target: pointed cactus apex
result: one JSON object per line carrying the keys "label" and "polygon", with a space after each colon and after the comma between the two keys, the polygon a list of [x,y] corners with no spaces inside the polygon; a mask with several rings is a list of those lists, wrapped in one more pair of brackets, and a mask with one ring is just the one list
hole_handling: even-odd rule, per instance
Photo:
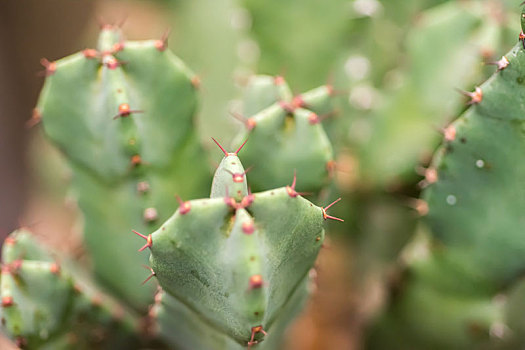
{"label": "pointed cactus apex", "polygon": [[196,75],[194,75],[191,79],[191,83],[195,89],[199,89],[201,85],[201,79]]}
{"label": "pointed cactus apex", "polygon": [[281,85],[285,84],[285,80],[282,76],[278,75],[280,76],[275,76],[274,81],[275,85]]}
{"label": "pointed cactus apex", "polygon": [[255,200],[255,196],[249,192],[249,194],[248,195],[243,197],[240,204],[239,205],[240,208],[246,208],[250,206],[254,201]]}
{"label": "pointed cactus apex", "polygon": [[298,94],[300,95],[295,96],[292,101],[293,106],[294,106],[297,108],[303,108],[307,106],[306,103],[303,98],[302,95]]}

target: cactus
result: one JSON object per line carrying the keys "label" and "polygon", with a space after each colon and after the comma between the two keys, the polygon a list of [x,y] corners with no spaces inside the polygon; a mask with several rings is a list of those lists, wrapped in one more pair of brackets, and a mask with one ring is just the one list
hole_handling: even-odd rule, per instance
{"label": "cactus", "polygon": [[152,287],[136,288],[145,277],[135,269],[141,264],[133,253],[133,243],[126,239],[126,234],[132,227],[139,230],[154,229],[175,210],[177,203],[173,194],[189,197],[204,195],[208,176],[206,158],[200,147],[193,129],[192,117],[196,106],[196,78],[181,61],[166,49],[166,39],[138,42],[124,41],[118,27],[106,26],[101,31],[97,50],[89,49],[54,62],[45,61],[47,77],[36,110],[41,115],[45,132],[67,157],[73,170],[73,187],[84,216],[84,237],[98,277],[117,295],[135,307],[144,310],[151,300],[153,292]]}
{"label": "cactus", "polygon": [[99,290],[68,261],[57,262],[57,258],[43,249],[27,230],[22,229],[12,233],[5,241],[2,252],[1,291],[2,306],[0,313],[3,328],[20,348],[39,349],[90,349],[137,348],[138,337],[134,333],[140,328],[137,316]]}
{"label": "cactus", "polygon": [[236,153],[227,152],[219,144],[225,155],[215,174],[210,198],[180,202],[179,210],[157,230],[147,236],[137,232],[147,243],[140,249],[149,248],[152,276],[156,276],[162,290],[158,295],[152,314],[159,321],[158,331],[170,342],[187,349],[240,349],[261,343],[257,348],[274,349],[285,327],[300,309],[306,297],[308,276],[324,239],[323,219],[337,219],[325,213],[331,205],[325,208],[317,207],[299,195],[294,185],[254,194],[248,191],[246,173]]}
{"label": "cactus", "polygon": [[519,43],[497,62],[497,71],[491,78],[468,95],[470,108],[460,117],[445,129],[445,142],[437,152],[427,174],[428,187],[422,196],[428,207],[427,223],[431,233],[423,247],[427,252],[424,257],[411,260],[404,283],[394,297],[386,315],[372,334],[371,348],[384,348],[385,343],[392,349],[425,349],[522,348],[525,343],[522,330],[525,324],[522,317],[515,317],[524,310],[522,272],[525,267],[525,245],[522,238],[525,202],[522,187],[522,180],[525,175],[525,160],[520,152],[525,143],[523,130],[525,58],[523,27]]}
{"label": "cactus", "polygon": [[[117,348],[162,347],[163,340],[171,347],[194,349],[241,349],[247,346],[270,350],[278,347],[285,329],[300,311],[309,293],[309,274],[324,240],[323,220],[341,220],[326,213],[337,200],[325,208],[315,206],[295,191],[302,186],[294,177],[291,185],[253,194],[248,186],[247,173],[237,155],[247,140],[234,153],[228,152],[216,141],[225,155],[213,177],[210,198],[184,201],[180,198],[198,198],[209,177],[206,161],[192,128],[197,79],[167,48],[166,38],[142,42],[124,41],[119,27],[104,25],[101,31],[97,49],[89,49],[54,62],[42,61],[46,69],[46,80],[35,111],[35,121],[42,118],[44,131],[66,157],[72,170],[72,187],[83,215],[84,237],[96,276],[103,287],[94,286],[85,273],[66,258],[56,258],[24,231],[14,232],[4,245],[0,290],[4,331],[22,347],[33,349],[64,348]],[[330,88],[320,88],[293,99],[285,82],[276,85],[271,77],[271,86],[262,85],[253,91],[253,104],[249,103],[256,116],[270,112],[272,119],[262,120],[256,129],[264,131],[264,123],[286,122],[289,129],[295,122],[299,137],[312,141],[305,158],[309,164],[321,159],[323,177],[327,155],[331,160],[331,147],[315,113],[304,108],[329,108]],[[138,251],[150,250],[150,276],[140,266],[147,256],[133,252],[139,238],[147,241]],[[139,333],[139,319],[154,300],[147,319],[147,337]],[[154,283],[148,283],[155,276],[161,287],[154,298]],[[323,178],[317,175],[307,183],[318,187]],[[299,164],[299,176],[308,176],[307,165]],[[289,167],[280,170],[290,181],[294,171]],[[271,88],[277,91],[277,98],[267,98]],[[132,228],[139,237],[129,238]],[[262,142],[255,132],[254,142]],[[117,303],[107,293],[122,300]]]}
{"label": "cactus", "polygon": [[[326,85],[293,97],[288,86],[282,77],[258,76],[252,78],[245,89],[242,120],[245,126],[244,131],[238,135],[238,140],[250,139],[243,152],[246,163],[254,166],[250,174],[250,183],[254,190],[266,190],[284,185],[290,181],[290,174],[296,171],[298,178],[297,186],[307,191],[317,192],[328,183],[334,163],[332,147],[321,124],[321,120],[333,112],[330,102],[333,90],[330,86]],[[263,158],[264,163],[256,161]]]}

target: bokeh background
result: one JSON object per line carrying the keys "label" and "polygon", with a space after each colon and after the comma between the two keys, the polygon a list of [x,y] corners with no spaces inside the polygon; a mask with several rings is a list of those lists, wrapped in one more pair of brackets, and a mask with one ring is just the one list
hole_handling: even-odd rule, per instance
{"label": "bokeh background", "polygon": [[318,288],[306,311],[290,332],[285,349],[357,349],[361,347],[363,330],[369,320],[380,308],[387,290],[396,280],[401,250],[419,229],[418,212],[424,210],[417,200],[423,179],[421,169],[426,165],[442,137],[439,131],[465,108],[465,99],[456,89],[469,91],[495,70],[485,64],[495,61],[515,43],[519,29],[519,5],[516,1],[498,0],[170,0],[146,1],[101,0],[0,1],[0,236],[4,236],[20,225],[28,225],[48,243],[67,252],[79,246],[75,208],[68,199],[67,184],[68,173],[59,154],[42,138],[38,126],[27,128],[42,82],[40,58],[53,60],[94,45],[100,23],[123,23],[124,35],[133,40],[159,37],[170,28],[169,47],[202,78],[198,126],[202,143],[211,149],[210,136],[230,140],[241,126],[229,113],[239,109],[240,90],[249,77],[256,73],[283,75],[297,93],[328,82],[336,86],[338,114],[324,122],[336,150],[338,163],[334,184],[328,191],[341,193],[344,199],[334,214],[345,218],[345,224],[331,227],[329,241],[318,262]]}

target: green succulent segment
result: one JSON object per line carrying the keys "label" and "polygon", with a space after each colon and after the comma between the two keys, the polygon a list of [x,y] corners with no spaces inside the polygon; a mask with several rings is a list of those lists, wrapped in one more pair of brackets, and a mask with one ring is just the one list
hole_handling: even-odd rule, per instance
{"label": "green succulent segment", "polygon": [[[73,184],[84,218],[85,241],[92,257],[97,276],[117,295],[141,310],[150,302],[153,294],[152,287],[137,288],[146,275],[137,272],[137,267],[146,261],[136,256],[134,244],[129,239],[129,229],[153,230],[175,210],[177,204],[173,194],[188,197],[204,195],[208,182],[208,169],[206,161],[194,131],[192,118],[196,107],[194,76],[183,63],[168,50],[164,41],[123,41],[119,29],[106,26],[100,34],[98,50],[88,49],[48,65],[46,81],[37,107],[42,115],[45,132],[66,155],[73,170]],[[119,264],[114,263],[117,256]]]}
{"label": "green succulent segment", "polygon": [[[525,98],[523,86],[525,74],[525,54],[522,43],[518,43],[499,63],[497,72],[470,96],[472,105],[463,115],[447,128],[445,143],[438,151],[430,168],[437,170],[437,177],[423,195],[429,209],[426,221],[431,229],[433,241],[427,259],[409,267],[410,276],[400,296],[394,300],[383,331],[401,322],[406,326],[396,334],[390,334],[395,341],[403,339],[405,347],[430,349],[417,339],[417,333],[432,341],[433,348],[468,349],[477,348],[480,334],[486,343],[500,342],[509,348],[518,343],[524,344],[523,328],[525,321],[512,315],[525,311],[525,307],[521,301],[524,296],[522,277],[525,266],[525,244],[523,237],[525,198],[523,183],[525,176],[525,158],[522,151],[525,147],[525,108],[522,102]],[[507,302],[497,304],[498,296]],[[505,300],[506,295],[513,296]]]}
{"label": "green succulent segment", "polygon": [[293,97],[292,93],[288,85],[282,77],[274,77],[266,75],[256,75],[251,78],[248,83],[243,92],[243,114],[246,116],[252,116],[273,104],[279,101],[291,102]]}
{"label": "green succulent segment", "polygon": [[[329,182],[330,167],[333,162],[333,150],[321,123],[323,116],[311,110],[325,112],[329,110],[331,93],[327,93],[330,89],[326,87],[316,89],[291,99],[287,85],[281,77],[272,78],[265,75],[252,79],[252,83],[248,85],[244,103],[244,110],[256,112],[252,115],[245,113],[245,130],[238,135],[238,140],[250,139],[243,150],[243,157],[246,164],[255,165],[250,174],[250,184],[255,191],[265,190],[282,186],[290,181],[290,175],[296,171],[298,186],[306,191],[318,191]],[[258,159],[264,159],[264,163],[259,162]]]}
{"label": "green succulent segment", "polygon": [[69,349],[73,348],[84,349],[98,348],[103,349],[111,349],[117,347],[138,348],[137,339],[134,334],[138,329],[138,321],[135,316],[127,311],[117,303],[94,288],[81,274],[66,263],[61,266],[54,260],[51,254],[44,250],[28,231],[20,230],[12,233],[4,243],[2,254],[2,267],[0,287],[2,306],[0,313],[3,331],[21,347],[31,349]]}
{"label": "green succulent segment", "polygon": [[[240,349],[260,343],[259,348],[272,349],[276,346],[285,327],[297,313],[307,295],[308,272],[312,267],[324,239],[323,220],[326,214],[324,209],[314,205],[296,193],[294,187],[287,187],[254,194],[243,192],[223,192],[222,198],[215,186],[233,188],[234,180],[233,171],[242,171],[243,167],[235,153],[227,153],[216,172],[211,198],[182,202],[177,212],[157,230],[147,237],[151,251],[150,264],[163,290],[153,312],[158,318],[160,332],[171,342],[183,344],[194,344],[192,348],[207,349]],[[185,324],[174,332],[170,325]],[[244,175],[241,185],[246,189],[247,183]],[[179,314],[171,313],[170,309],[179,310]]]}
{"label": "green succulent segment", "polygon": [[483,65],[479,64],[480,54],[489,55],[497,51],[508,36],[505,27],[492,17],[488,5],[477,1],[461,3],[453,1],[449,1],[422,12],[418,19],[415,28],[408,33],[406,40],[408,68],[404,72],[398,88],[387,91],[381,104],[374,106],[371,114],[364,115],[362,121],[369,124],[370,134],[359,147],[360,168],[361,176],[367,182],[384,187],[403,179],[414,178],[414,168],[421,159],[430,153],[439,140],[435,128],[445,124],[461,107],[462,96],[454,90],[455,87],[466,88],[483,76]]}

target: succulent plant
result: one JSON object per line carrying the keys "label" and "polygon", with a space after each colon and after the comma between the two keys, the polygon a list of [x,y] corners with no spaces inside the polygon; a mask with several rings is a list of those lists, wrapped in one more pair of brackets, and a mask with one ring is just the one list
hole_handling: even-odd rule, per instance
{"label": "succulent plant", "polygon": [[524,101],[525,49],[522,41],[496,63],[497,72],[487,81],[468,94],[470,107],[456,120],[445,129],[445,141],[437,152],[427,173],[427,188],[422,195],[429,232],[427,239],[415,244],[415,248],[426,253],[410,260],[407,271],[385,315],[371,336],[371,348],[383,348],[386,344],[393,349],[444,349],[503,348],[514,349],[523,347],[523,318],[517,316],[523,309],[523,289],[522,272],[525,267],[525,245],[522,240],[525,200],[522,189],[522,180],[525,175],[525,160],[520,152],[525,143],[523,129]]}

